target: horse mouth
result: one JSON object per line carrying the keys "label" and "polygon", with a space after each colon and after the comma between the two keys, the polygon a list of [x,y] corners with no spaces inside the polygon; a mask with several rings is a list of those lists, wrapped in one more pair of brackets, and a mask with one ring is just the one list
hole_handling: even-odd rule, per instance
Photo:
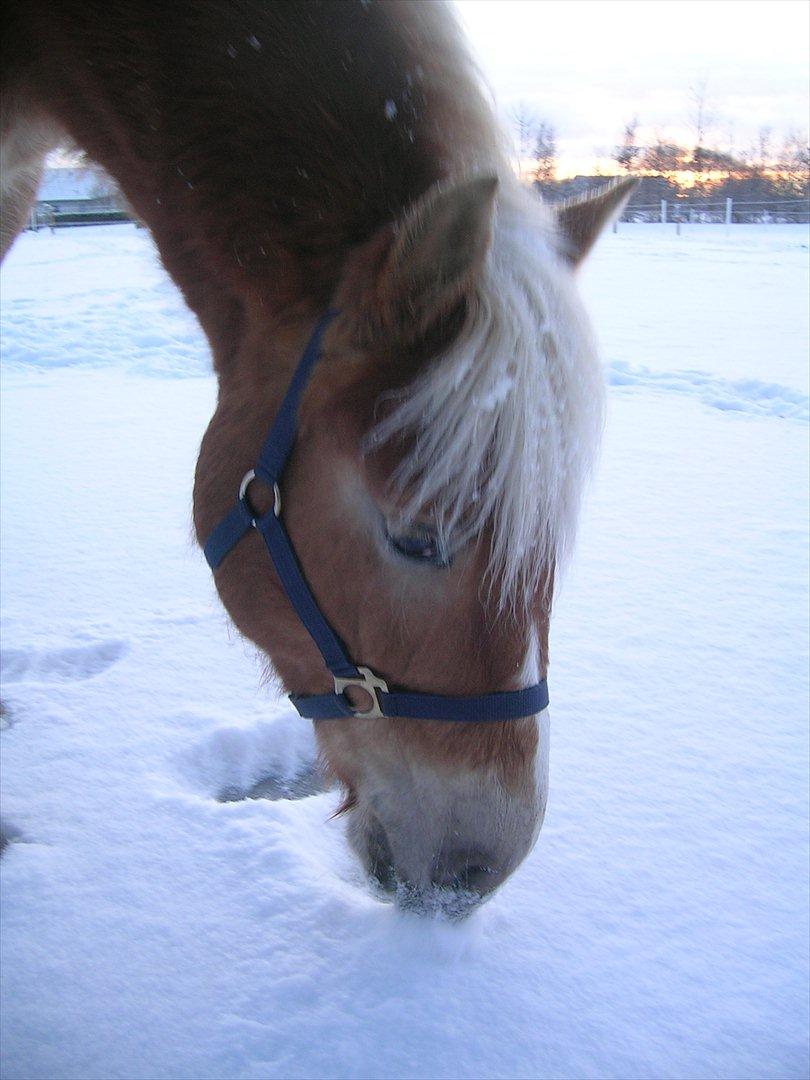
{"label": "horse mouth", "polygon": [[368,823],[365,834],[364,855],[365,866],[374,889],[382,899],[394,903],[402,911],[423,916],[445,918],[453,921],[466,918],[491,895],[496,876],[490,866],[457,856],[452,867],[443,863],[431,876],[431,880],[423,885],[403,880],[397,871],[390,844],[384,828],[377,818],[372,818]]}
{"label": "horse mouth", "polygon": [[419,888],[400,883],[397,888],[395,898],[397,905],[402,911],[421,916],[441,919],[455,922],[468,918],[488,898],[478,892],[460,887],[450,887],[434,885],[424,888]]}

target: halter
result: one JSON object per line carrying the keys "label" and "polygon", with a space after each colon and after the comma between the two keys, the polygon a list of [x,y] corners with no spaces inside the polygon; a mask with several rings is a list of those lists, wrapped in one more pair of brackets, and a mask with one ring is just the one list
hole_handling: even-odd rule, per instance
{"label": "halter", "polygon": [[[290,695],[290,701],[302,717],[317,720],[357,717],[368,718],[391,717],[448,721],[506,721],[534,715],[547,707],[549,700],[546,679],[520,690],[473,696],[454,696],[389,690],[388,684],[367,667],[356,665],[348,658],[346,650],[320,610],[307,583],[282,520],[280,481],[295,440],[299,402],[311,372],[320,357],[323,333],[338,313],[328,310],[315,327],[260,452],[256,467],[246,473],[240,484],[237,502],[210,534],[202,550],[212,570],[217,568],[240,540],[253,527],[261,534],[287,597],[320,652],[334,680],[334,693],[314,695]],[[258,516],[249,502],[247,490],[254,477],[274,490],[274,508]],[[372,703],[366,709],[352,703],[344,692],[353,686],[367,693]]]}

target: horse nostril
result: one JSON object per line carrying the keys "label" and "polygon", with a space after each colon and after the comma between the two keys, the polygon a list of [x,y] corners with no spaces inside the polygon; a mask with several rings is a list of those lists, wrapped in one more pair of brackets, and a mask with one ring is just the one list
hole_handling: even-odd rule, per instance
{"label": "horse nostril", "polygon": [[470,864],[464,868],[458,879],[459,887],[474,892],[484,895],[493,889],[500,880],[495,870],[490,865],[476,864]]}
{"label": "horse nostril", "polygon": [[493,889],[502,880],[493,862],[480,852],[461,851],[444,855],[437,864],[432,875],[432,883],[441,888],[449,888],[477,893],[483,896]]}

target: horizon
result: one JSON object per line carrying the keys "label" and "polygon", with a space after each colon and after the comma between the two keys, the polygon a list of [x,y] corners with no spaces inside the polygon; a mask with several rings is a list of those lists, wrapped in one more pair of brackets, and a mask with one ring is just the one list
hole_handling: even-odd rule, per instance
{"label": "horizon", "polygon": [[[500,117],[514,135],[513,111],[523,105],[537,120],[553,124],[558,146],[558,177],[619,173],[612,151],[621,143],[624,125],[638,115],[640,143],[662,141],[690,147],[695,141],[695,96],[702,93],[706,146],[739,156],[755,146],[763,129],[770,129],[772,153],[792,134],[807,137],[810,91],[806,43],[810,34],[810,6],[799,0],[705,0],[700,5],[674,0],[650,0],[644,5],[627,0],[453,0],[475,58],[493,94]],[[576,52],[568,53],[563,46],[575,40]]]}

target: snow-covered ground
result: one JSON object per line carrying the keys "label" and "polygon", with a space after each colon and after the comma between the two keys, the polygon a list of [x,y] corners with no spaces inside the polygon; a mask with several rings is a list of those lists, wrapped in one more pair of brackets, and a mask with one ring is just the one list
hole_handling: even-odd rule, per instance
{"label": "snow-covered ground", "polygon": [[262,681],[262,664],[226,624],[203,560],[190,541],[190,491],[195,452],[216,392],[201,335],[156,261],[147,235],[127,225],[22,236],[3,268],[3,818],[9,842],[2,859],[3,1075],[8,1078],[369,1078],[804,1077],[808,1075],[807,765],[808,761],[808,235],[798,226],[673,231],[624,226],[595,252],[583,282],[601,339],[611,394],[605,453],[584,519],[577,558],[558,600],[552,628],[552,801],[540,842],[523,867],[490,903],[460,926],[404,915],[372,896],[345,846],[332,792],[295,800],[235,799],[264,777],[292,778],[305,769],[314,753],[310,731]]}

